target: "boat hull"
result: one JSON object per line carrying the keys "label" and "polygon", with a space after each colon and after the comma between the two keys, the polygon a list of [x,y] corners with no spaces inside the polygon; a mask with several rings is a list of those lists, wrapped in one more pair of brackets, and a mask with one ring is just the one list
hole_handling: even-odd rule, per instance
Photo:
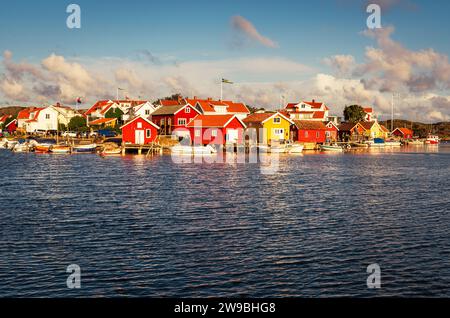
{"label": "boat hull", "polygon": [[83,146],[77,146],[73,147],[73,152],[76,153],[94,153],[96,151],[97,145],[87,145]]}
{"label": "boat hull", "polygon": [[337,146],[325,146],[323,145],[319,148],[323,151],[338,152],[342,152],[345,150],[341,147]]}

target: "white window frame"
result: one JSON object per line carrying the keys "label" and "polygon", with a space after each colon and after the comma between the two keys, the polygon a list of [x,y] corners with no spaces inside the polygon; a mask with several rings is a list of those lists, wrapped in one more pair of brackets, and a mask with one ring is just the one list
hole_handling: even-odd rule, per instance
{"label": "white window frame", "polygon": [[211,136],[213,137],[217,137],[218,133],[218,130],[216,129],[212,129],[211,132]]}
{"label": "white window frame", "polygon": [[138,122],[137,124],[137,128],[140,129],[142,129],[142,122]]}
{"label": "white window frame", "polygon": [[[178,118],[178,123],[179,127],[181,125],[186,125],[187,123],[187,119],[185,118]],[[182,122],[183,121],[185,122]]]}
{"label": "white window frame", "polygon": [[186,107],[185,112],[186,113],[190,113],[191,112],[191,108],[190,107]]}
{"label": "white window frame", "polygon": [[276,124],[281,124],[281,118],[280,117],[276,117],[274,118],[273,119],[273,123]]}
{"label": "white window frame", "polygon": [[146,129],[146,138],[151,138],[152,134],[151,133],[151,129]]}

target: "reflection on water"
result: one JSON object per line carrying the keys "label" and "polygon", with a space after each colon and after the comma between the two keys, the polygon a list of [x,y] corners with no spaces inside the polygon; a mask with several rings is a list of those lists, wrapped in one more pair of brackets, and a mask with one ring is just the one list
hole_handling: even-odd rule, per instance
{"label": "reflection on water", "polygon": [[[132,156],[103,158],[96,156],[57,156],[0,152],[2,171],[2,194],[0,198],[0,296],[55,296],[60,297],[83,296],[306,296],[449,296],[450,266],[449,166],[450,152],[448,145],[436,147],[411,147],[329,154],[319,152],[280,156],[277,174],[263,174],[259,163],[237,164],[174,164],[169,156]],[[82,289],[67,290],[65,268],[70,264],[79,264],[82,271]],[[366,268],[371,263],[379,263],[382,271],[382,290],[368,290]]]}

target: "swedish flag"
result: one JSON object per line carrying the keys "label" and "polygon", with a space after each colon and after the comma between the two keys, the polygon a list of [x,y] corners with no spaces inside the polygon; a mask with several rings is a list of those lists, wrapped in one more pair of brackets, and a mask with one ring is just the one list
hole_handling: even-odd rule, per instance
{"label": "swedish flag", "polygon": [[222,78],[222,83],[230,84],[234,84],[232,81]]}

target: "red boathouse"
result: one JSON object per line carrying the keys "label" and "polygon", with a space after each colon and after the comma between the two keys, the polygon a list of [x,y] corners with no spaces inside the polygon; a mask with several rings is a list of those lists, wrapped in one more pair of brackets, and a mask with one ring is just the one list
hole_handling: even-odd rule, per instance
{"label": "red boathouse", "polygon": [[149,144],[155,141],[158,135],[158,131],[160,128],[155,124],[149,120],[143,117],[136,117],[136,118],[127,123],[121,127],[122,133],[122,143],[135,144],[142,145]]}

